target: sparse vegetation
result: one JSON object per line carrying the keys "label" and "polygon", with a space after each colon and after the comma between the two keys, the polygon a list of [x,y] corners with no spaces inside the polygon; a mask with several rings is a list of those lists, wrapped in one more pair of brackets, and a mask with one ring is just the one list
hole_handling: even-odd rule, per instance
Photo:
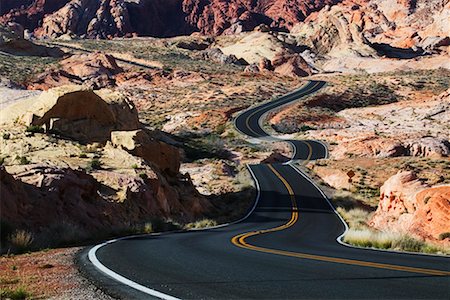
{"label": "sparse vegetation", "polygon": [[98,170],[101,169],[102,165],[101,161],[99,159],[93,158],[95,159],[92,159],[89,163],[88,167],[94,170]]}
{"label": "sparse vegetation", "polygon": [[44,133],[44,128],[41,126],[35,125],[31,125],[26,128],[26,132],[33,133]]}
{"label": "sparse vegetation", "polygon": [[210,227],[217,226],[217,222],[215,220],[209,219],[204,219],[191,223],[186,224],[185,227],[187,229],[199,229],[206,228]]}
{"label": "sparse vegetation", "polygon": [[23,287],[18,287],[14,289],[4,288],[6,289],[0,289],[0,298],[3,299],[20,300],[24,300],[30,297],[32,295]]}
{"label": "sparse vegetation", "polygon": [[16,253],[23,253],[27,251],[31,250],[32,245],[34,240],[33,234],[31,232],[23,230],[18,230],[11,234],[9,238],[9,242],[13,251]]}
{"label": "sparse vegetation", "polygon": [[9,133],[3,133],[3,136],[2,136],[4,140],[9,140],[11,136],[11,134]]}
{"label": "sparse vegetation", "polygon": [[20,165],[26,165],[30,164],[30,162],[28,158],[24,156],[20,157],[21,156],[17,156],[16,158],[19,162]]}

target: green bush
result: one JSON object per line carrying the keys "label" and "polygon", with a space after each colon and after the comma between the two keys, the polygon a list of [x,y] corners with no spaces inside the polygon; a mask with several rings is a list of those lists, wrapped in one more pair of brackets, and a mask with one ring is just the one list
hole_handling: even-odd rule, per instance
{"label": "green bush", "polygon": [[4,289],[0,289],[0,299],[22,300],[29,298],[31,295],[25,288],[21,287],[18,287],[15,289],[7,289],[9,288]]}
{"label": "green bush", "polygon": [[90,163],[89,162],[89,167],[92,169],[96,170],[101,169],[102,163],[101,164],[100,160],[96,159],[92,159]]}
{"label": "green bush", "polygon": [[35,133],[44,133],[44,128],[40,127],[42,126],[35,125],[31,125],[26,128],[26,132]]}
{"label": "green bush", "polygon": [[18,161],[19,159],[19,164],[22,165],[26,165],[30,163],[30,161],[25,157],[17,157]]}
{"label": "green bush", "polygon": [[4,133],[3,136],[4,141],[5,140],[9,140],[11,135],[9,134],[11,133]]}

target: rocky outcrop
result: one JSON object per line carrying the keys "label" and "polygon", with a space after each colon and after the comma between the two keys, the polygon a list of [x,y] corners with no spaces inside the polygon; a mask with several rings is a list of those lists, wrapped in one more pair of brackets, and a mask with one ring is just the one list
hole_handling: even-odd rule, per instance
{"label": "rocky outcrop", "polygon": [[76,54],[60,62],[57,69],[49,69],[31,81],[28,85],[28,89],[35,89],[46,90],[50,88],[64,85],[73,84],[83,85],[89,88],[96,89],[115,86],[115,76],[123,72],[123,69],[118,66],[114,56],[100,52],[93,52],[95,53],[83,54]]}
{"label": "rocky outcrop", "polygon": [[203,59],[208,60],[209,60],[222,64],[248,65],[246,64],[249,64],[243,59],[239,59],[234,55],[233,54],[229,55],[224,54],[219,48],[213,48],[211,49],[205,50],[201,52],[199,56]]}
{"label": "rocky outcrop", "polygon": [[[50,230],[65,229],[69,226],[78,230],[87,237],[92,237],[99,234],[105,235],[117,232],[129,232],[152,218],[159,218],[176,217],[182,220],[191,220],[208,211],[209,203],[197,193],[190,182],[174,183],[169,184],[166,178],[148,168],[144,168],[139,171],[147,176],[118,173],[110,171],[98,171],[89,175],[83,171],[44,165],[29,165],[25,166],[8,167],[13,175],[8,174],[4,168],[0,168],[0,185],[2,193],[1,210],[1,220],[16,228],[29,229],[38,237]],[[37,238],[36,243],[45,242]]]}
{"label": "rocky outcrop", "polygon": [[121,94],[105,90],[94,92],[79,86],[64,86],[66,87],[55,88],[44,92],[36,98],[32,98],[24,100],[8,107],[3,111],[0,123],[7,124],[22,124],[28,126],[42,126],[48,131],[56,132],[62,136],[74,139],[81,142],[103,142],[109,139],[112,131],[117,130],[135,130],[141,127],[140,125],[136,108]]}
{"label": "rocky outcrop", "polygon": [[48,47],[34,44],[30,41],[24,39],[24,30],[22,26],[16,23],[8,23],[6,26],[0,25],[0,51],[11,54],[16,55],[32,56],[49,57],[62,57],[64,54],[64,52],[58,48],[54,47]]}
{"label": "rocky outcrop", "polygon": [[319,12],[311,14],[306,20],[304,24],[298,24],[290,31],[298,35],[299,42],[307,44],[319,53],[337,57],[352,55],[359,56],[374,56],[378,54],[394,58],[410,58],[421,55],[424,51],[434,51],[440,47],[449,45],[448,32],[448,18],[450,11],[450,5],[449,1],[437,0],[400,1],[395,2],[384,0],[348,0],[331,7],[326,7]]}
{"label": "rocky outcrop", "polygon": [[0,19],[0,23],[14,21],[33,31],[39,36],[47,36],[56,37],[68,33],[72,33],[93,38],[105,38],[115,36],[125,36],[135,32],[140,35],[162,37],[184,35],[197,31],[207,35],[232,34],[252,30],[260,24],[265,24],[280,30],[288,30],[295,24],[302,21],[311,13],[319,10],[328,4],[336,4],[339,0],[312,1],[308,2],[297,0],[280,0],[274,1],[260,0],[256,1],[188,0],[154,0],[150,1],[136,0],[132,1],[120,0],[59,0],[55,1],[43,0],[22,0],[15,3],[6,3],[2,10],[8,10]]}
{"label": "rocky outcrop", "polygon": [[303,77],[304,76],[308,76],[312,74],[312,70],[308,64],[299,53],[290,53],[282,52],[277,54],[271,63],[275,73],[277,73],[281,75],[295,77],[299,76]]}
{"label": "rocky outcrop", "polygon": [[156,164],[161,170],[173,176],[179,172],[180,164],[180,154],[178,148],[169,145],[161,142],[152,137],[149,133],[143,130],[136,130],[134,131],[113,131],[111,134],[111,142],[114,147],[120,147],[135,156],[143,158],[147,162]]}
{"label": "rocky outcrop", "polygon": [[183,0],[183,10],[187,15],[187,19],[190,24],[195,26],[201,33],[206,34],[218,35],[227,30],[229,34],[252,30],[257,26],[261,24],[269,25],[274,28],[289,30],[295,24],[304,20],[311,12],[319,10],[327,4],[333,4],[339,2],[334,0],[316,1],[307,2],[298,0],[291,1],[287,0],[267,1],[268,0],[249,1],[232,1],[210,0],[205,1],[197,0]]}
{"label": "rocky outcrop", "polygon": [[400,233],[411,234],[429,241],[449,243],[450,240],[443,235],[450,232],[450,186],[429,187],[420,182],[415,174],[411,171],[399,171],[397,174],[388,179],[380,189],[380,201],[377,210],[369,222],[370,226],[382,230],[396,231]]}
{"label": "rocky outcrop", "polygon": [[85,35],[89,38],[107,38],[117,36],[124,36],[132,32],[128,11],[124,0],[71,0],[62,8],[50,15],[45,16],[42,22],[42,26],[35,31],[36,36],[49,37],[54,38],[66,34]]}

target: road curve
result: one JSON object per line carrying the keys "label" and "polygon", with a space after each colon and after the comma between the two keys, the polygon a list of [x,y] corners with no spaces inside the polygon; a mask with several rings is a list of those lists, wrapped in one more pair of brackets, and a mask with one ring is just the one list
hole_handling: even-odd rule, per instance
{"label": "road curve", "polygon": [[[234,224],[207,230],[134,237],[112,241],[88,249],[79,257],[82,270],[102,287],[118,297],[142,299],[151,298],[174,299],[305,299],[369,299],[380,298],[403,299],[450,299],[450,259],[445,257],[411,254],[404,254],[347,247],[337,242],[336,238],[344,232],[346,227],[322,193],[307,176],[290,164],[249,165],[249,167],[258,189],[258,198],[253,210],[246,219]],[[243,133],[253,138],[273,139],[260,126],[261,118],[270,110],[297,100],[320,89],[326,83],[318,81],[311,81],[303,87],[276,100],[248,110],[237,117],[235,121],[236,127]],[[295,150],[293,159],[315,159],[327,157],[326,147],[318,141],[289,141]]]}

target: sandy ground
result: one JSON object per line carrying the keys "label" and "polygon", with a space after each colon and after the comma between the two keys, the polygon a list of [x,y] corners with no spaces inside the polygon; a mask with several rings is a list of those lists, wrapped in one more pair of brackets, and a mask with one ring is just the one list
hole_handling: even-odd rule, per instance
{"label": "sandy ground", "polygon": [[74,261],[76,254],[81,248],[76,247],[72,248],[57,249],[26,254],[9,256],[2,256],[0,259],[0,290],[13,290],[22,287],[30,294],[30,298],[69,299],[95,299],[106,300],[113,299],[104,293],[81,276]]}

